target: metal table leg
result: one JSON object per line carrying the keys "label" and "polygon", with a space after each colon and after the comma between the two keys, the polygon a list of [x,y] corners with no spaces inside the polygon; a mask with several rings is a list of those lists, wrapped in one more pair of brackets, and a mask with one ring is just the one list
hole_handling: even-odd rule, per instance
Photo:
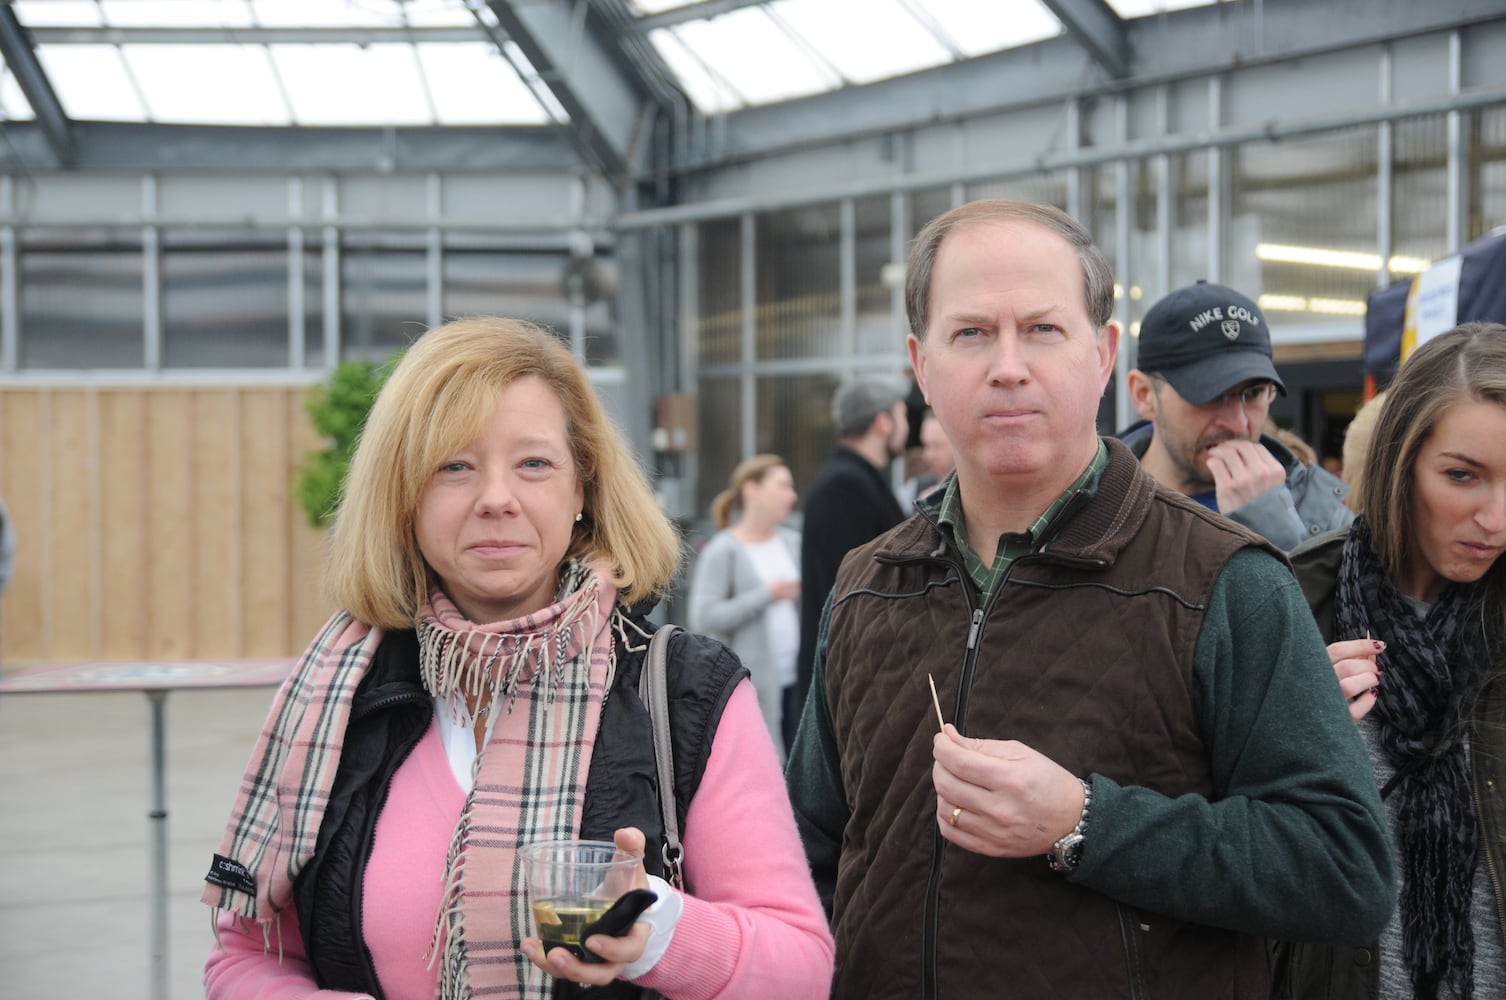
{"label": "metal table leg", "polygon": [[168,935],[167,815],[165,737],[165,706],[168,690],[147,690],[146,694],[150,702],[151,728],[151,809],[148,814],[151,841],[150,902],[150,931],[151,953],[149,997],[153,1000],[168,1000]]}

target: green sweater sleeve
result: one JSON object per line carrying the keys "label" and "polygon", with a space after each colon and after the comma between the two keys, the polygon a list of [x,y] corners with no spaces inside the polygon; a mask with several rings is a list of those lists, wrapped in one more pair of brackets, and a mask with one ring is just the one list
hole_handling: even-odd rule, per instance
{"label": "green sweater sleeve", "polygon": [[786,767],[786,780],[798,829],[818,892],[829,920],[831,914],[844,828],[848,817],[846,797],[839,767],[839,755],[825,692],[824,667],[828,626],[832,606],[829,594],[820,618],[811,685]]}
{"label": "green sweater sleeve", "polygon": [[1288,940],[1358,945],[1375,939],[1395,904],[1395,874],[1383,809],[1359,733],[1350,719],[1322,640],[1295,580],[1281,563],[1261,550],[1237,552],[1215,584],[1194,657],[1194,699],[1211,759],[1212,799],[1190,794],[1171,799],[1148,788],[1120,785],[1100,775],[1092,776],[1092,813],[1076,882],[1135,907],[1199,923]]}

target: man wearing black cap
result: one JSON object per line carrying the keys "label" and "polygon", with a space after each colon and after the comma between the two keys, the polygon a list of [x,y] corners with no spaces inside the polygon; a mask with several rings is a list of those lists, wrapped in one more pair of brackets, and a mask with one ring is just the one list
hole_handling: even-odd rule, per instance
{"label": "man wearing black cap", "polygon": [[1286,551],[1322,531],[1347,525],[1354,515],[1344,504],[1347,487],[1329,472],[1301,461],[1283,444],[1261,433],[1273,397],[1287,390],[1272,363],[1270,334],[1263,313],[1252,300],[1224,286],[1201,281],[1173,292],[1152,306],[1141,323],[1137,368],[1129,372],[1129,393],[1138,413],[1147,421],[1121,435],[1147,471],[1162,483],[1241,523]]}

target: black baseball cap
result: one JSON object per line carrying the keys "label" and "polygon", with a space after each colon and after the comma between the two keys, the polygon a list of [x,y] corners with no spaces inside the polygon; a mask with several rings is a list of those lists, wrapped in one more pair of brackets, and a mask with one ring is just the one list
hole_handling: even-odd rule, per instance
{"label": "black baseball cap", "polygon": [[1236,386],[1252,380],[1271,381],[1284,396],[1285,386],[1274,368],[1269,330],[1263,313],[1253,301],[1230,288],[1200,280],[1195,284],[1175,290],[1154,304],[1142,318],[1138,342],[1137,368],[1164,378],[1187,402],[1197,405],[1209,402]]}

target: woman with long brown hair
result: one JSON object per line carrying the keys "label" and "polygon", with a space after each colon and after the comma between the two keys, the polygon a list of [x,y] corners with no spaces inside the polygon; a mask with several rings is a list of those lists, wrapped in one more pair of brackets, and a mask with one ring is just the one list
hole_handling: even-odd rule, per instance
{"label": "woman with long brown hair", "polygon": [[1390,387],[1370,441],[1354,525],[1314,540],[1291,553],[1294,567],[1323,632],[1343,691],[1368,748],[1388,813],[1401,880],[1398,909],[1375,946],[1353,953],[1301,946],[1290,951],[1282,996],[1368,1000],[1375,998],[1477,998],[1506,996],[1506,942],[1502,879],[1506,868],[1506,628],[1506,539],[1506,325],[1467,323],[1424,344],[1403,365]]}

